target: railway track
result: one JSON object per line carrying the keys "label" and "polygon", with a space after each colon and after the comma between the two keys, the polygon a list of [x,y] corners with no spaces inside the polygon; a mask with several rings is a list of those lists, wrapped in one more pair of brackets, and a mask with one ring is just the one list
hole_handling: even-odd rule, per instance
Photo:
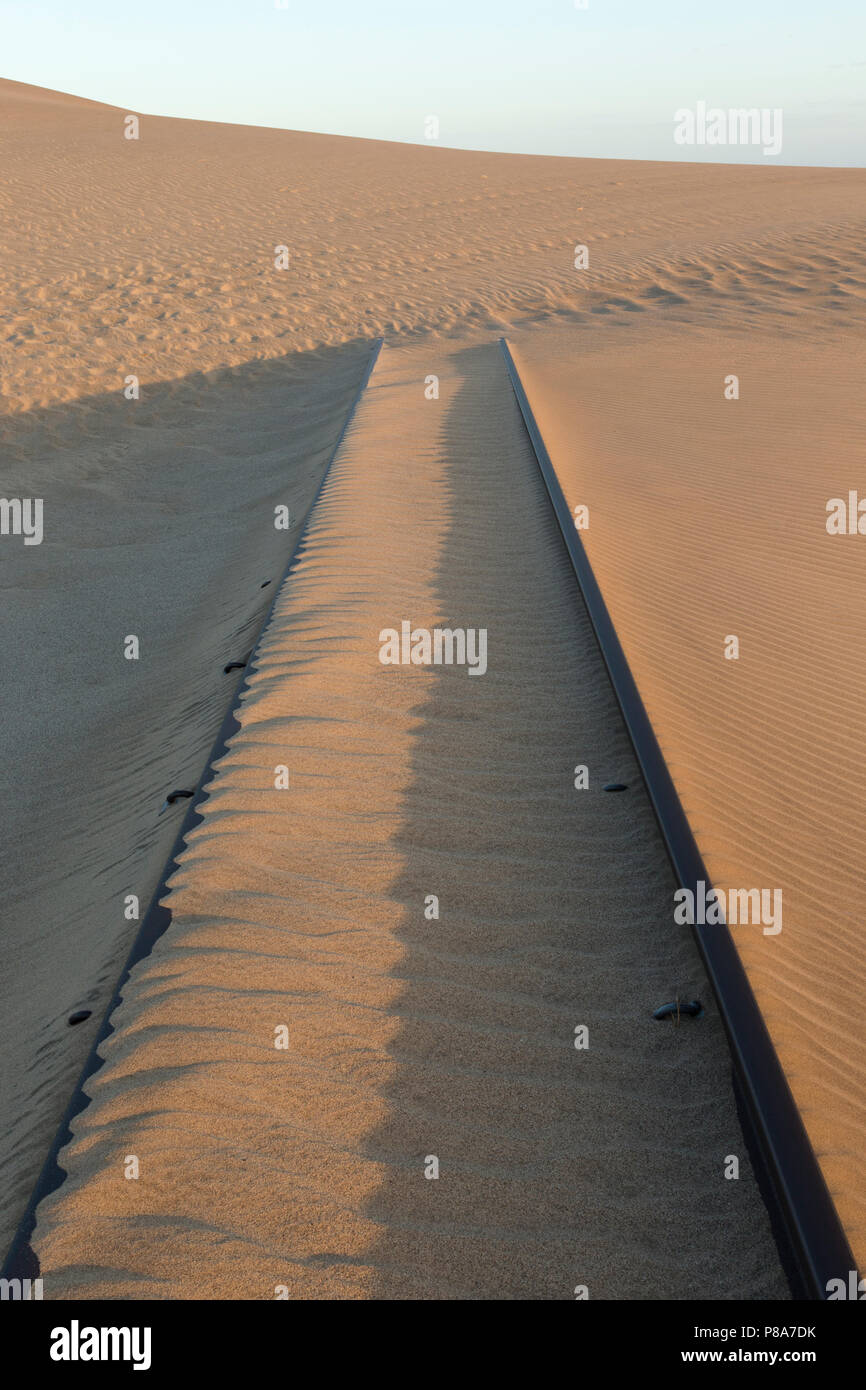
{"label": "railway track", "polygon": [[[828,1279],[846,1276],[856,1266],[728,929],[698,926],[693,932],[727,1032],[737,1089],[776,1230],[796,1297],[825,1298]],[[500,346],[526,431],[615,694],[678,885],[689,888],[709,879],[570,513],[506,340]],[[58,1154],[72,1137],[72,1123],[88,1104],[85,1085],[103,1064],[98,1051],[114,1030],[111,1020],[134,967],[144,961],[172,921],[172,907],[165,901],[168,883],[177,870],[190,833],[206,819],[201,808],[215,766],[240,728],[236,715],[238,703],[249,684],[249,671],[274,608],[270,610],[233,695],[231,704],[199,783],[191,796],[170,859],[145,916],[87,1062],[5,1262],[3,1277],[33,1278],[40,1272],[31,1244],[38,1204],[64,1182]],[[367,387],[383,345],[377,343],[286,570],[288,578],[308,537],[309,524]]]}

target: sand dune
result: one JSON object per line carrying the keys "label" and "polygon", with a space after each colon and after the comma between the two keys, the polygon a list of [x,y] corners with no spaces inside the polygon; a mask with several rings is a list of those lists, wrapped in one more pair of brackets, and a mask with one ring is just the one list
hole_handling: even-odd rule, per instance
{"label": "sand dune", "polygon": [[[746,1169],[739,1184],[723,1180],[724,1155],[743,1152],[718,1020],[679,1029],[654,1023],[650,1010],[664,995],[708,993],[691,941],[670,920],[670,872],[496,346],[434,353],[386,349],[314,514],[301,562],[282,590],[232,742],[171,890],[173,925],[131,983],[65,1162],[71,1178],[41,1209],[35,1245],[50,1297],[270,1297],[282,1285],[291,1297],[570,1298],[579,1283],[594,1297],[687,1297],[776,1296],[784,1289],[757,1190]],[[408,617],[416,627],[469,626],[488,630],[489,669],[474,679],[465,668],[380,665],[378,633]],[[605,796],[603,782],[622,776],[632,785],[628,797]],[[574,762],[590,765],[590,790],[573,789]],[[424,399],[427,368],[441,377],[441,399]],[[128,1154],[139,1156],[140,1178],[123,1180]],[[574,1049],[574,1027],[589,1027],[589,1049]],[[288,790],[273,787],[278,766],[289,767]],[[439,918],[424,917],[429,893],[439,897]],[[289,1050],[274,1048],[278,1026],[288,1027]],[[440,1162],[439,1180],[424,1178],[431,1154]]]}
{"label": "sand dune", "polygon": [[[686,302],[706,311],[729,297],[782,317],[805,307],[770,269],[780,251],[806,270],[814,248],[822,248],[828,322],[842,324],[845,304],[833,287],[853,256],[861,268],[863,181],[860,171],[710,166],[498,155],[141,116],[140,140],[126,140],[122,109],[43,98],[36,89],[0,83],[0,118],[9,131],[0,191],[5,209],[0,241],[0,299],[12,314],[0,398],[11,411],[118,389],[129,371],[146,383],[365,337],[423,331],[463,335],[500,330],[522,317],[567,313],[593,326],[606,294],[662,309]],[[575,244],[590,247],[589,269],[574,270]],[[275,246],[288,246],[290,269],[275,270]],[[756,268],[738,287],[733,259]]]}
{"label": "sand dune", "polygon": [[[7,677],[0,751],[5,901],[1,1240],[13,1231],[136,926],[122,915],[125,894],[152,892],[178,824],[158,811],[167,790],[195,782],[227,701],[223,664],[248,648],[291,546],[377,335],[408,352],[420,382],[441,363],[472,393],[500,390],[492,367],[454,363],[454,342],[474,351],[505,330],[518,346],[566,486],[594,484],[592,550],[714,873],[774,872],[791,895],[781,954],[748,960],[845,1217],[859,1232],[854,1144],[862,1129],[862,1060],[851,988],[861,967],[853,904],[861,882],[851,830],[860,807],[851,757],[838,772],[836,798],[807,780],[802,741],[822,767],[838,719],[845,747],[857,740],[857,558],[798,543],[814,458],[821,458],[815,507],[848,483],[855,425],[849,390],[864,313],[863,172],[498,156],[142,116],[139,141],[123,139],[124,110],[1,81],[0,401],[5,494],[45,497],[46,539],[38,548],[0,540]],[[531,1010],[563,965],[574,990],[587,952],[603,951],[590,977],[643,1019],[649,992],[699,984],[688,939],[674,938],[660,904],[639,907],[603,860],[588,866],[572,797],[520,801],[507,768],[490,783],[479,766],[463,683],[432,681],[430,734],[413,704],[395,705],[393,728],[354,727],[356,766],[395,749],[379,807],[355,790],[365,887],[354,889],[345,847],[303,915],[350,902],[377,943],[371,988],[388,1026],[373,1038],[351,1155],[358,1181],[350,1291],[422,1287],[393,1241],[403,1200],[391,1169],[410,1142],[363,1143],[414,1081],[398,1050],[405,958],[421,980],[425,958],[406,916],[407,843],[429,843],[468,922],[549,933],[518,1002],[506,964],[525,959],[516,935],[479,976],[486,1000],[504,969],[503,1009]],[[407,407],[392,414],[408,508],[374,539],[349,510],[324,525],[318,544],[364,544],[382,557],[357,602],[375,605],[374,579],[435,612],[478,591],[528,633],[530,591],[569,623],[583,623],[554,573],[545,591],[497,468],[476,404],[460,415],[462,443]],[[664,1214],[682,1209],[734,1263],[700,1275],[707,1293],[773,1292],[779,1276],[751,1183],[723,1194],[686,1143],[663,1181],[653,1121],[640,1180],[627,1179],[644,1235],[603,1259],[603,1222],[589,1225],[585,1249],[600,1289],[692,1288],[697,1270],[664,1268],[655,1217],[640,1204],[645,1183]],[[600,1101],[634,1053],[624,1032],[591,1096],[601,1139],[645,1129],[678,1084],[713,1156],[733,1124],[716,1024],[667,1039],[648,1026],[646,1072],[616,1117]],[[259,1066],[258,1013],[221,970],[235,922],[222,899],[247,850],[208,838],[209,903],[164,944],[186,974],[210,960],[184,933],[214,932],[214,975],[200,978],[211,1028],[218,990],[234,1012],[228,1050],[208,1062],[221,1116],[243,1055]],[[155,1028],[182,1029],[182,1000],[153,986],[156,956],[136,980],[100,1099],[131,1143],[152,1142],[121,1104],[120,1065],[171,1125],[197,1084],[196,1058],[146,1079],[147,1010],[164,1007]],[[543,651],[544,687],[468,681],[498,691],[490,725],[512,741],[505,690],[527,718],[546,703],[566,756],[585,720],[602,758],[615,729],[606,695],[580,673],[595,660],[587,637],[569,694]],[[39,1233],[60,1288],[95,1277],[76,1268],[98,1237],[87,1216],[110,1178],[85,1115],[69,1189]],[[341,630],[352,652],[355,589],[320,556],[316,596],[332,646],[310,658],[316,671],[343,681]],[[276,682],[258,684],[284,722],[302,693],[310,703],[306,758],[338,731],[274,628]],[[494,895],[486,913],[468,901],[476,870],[467,839],[487,820],[501,829],[520,912]],[[476,774],[477,793],[462,792],[454,835],[444,791],[411,800],[432,756],[452,768],[445,729]],[[719,688],[708,636],[733,608],[741,631],[768,656]],[[202,1166],[181,1151],[178,1197],[156,1177],[141,1231],[179,1231]],[[737,434],[703,373],[727,370],[731,342],[774,406],[762,415],[744,387]],[[568,1080],[537,1039],[551,1024],[539,1001],[539,1020],[514,1024],[515,1056],[548,1057],[549,1109],[571,1142]],[[457,562],[456,537],[487,555],[477,488],[493,543],[500,525],[524,558],[505,581],[462,556],[450,589],[440,551]],[[149,1291],[195,1286],[212,1233],[184,1247],[163,1284],[143,1238],[134,1255]],[[473,1026],[459,989],[467,949],[455,924],[437,978],[462,1031]],[[539,1246],[513,1279],[559,1295],[563,1228],[542,1201],[553,1274],[539,1276]],[[120,1248],[133,1216],[107,1204],[105,1274],[128,1291],[134,1274]],[[626,846],[660,894],[656,847],[632,800]],[[254,1296],[243,1210],[222,1211],[247,1296]],[[278,915],[287,991],[309,926]],[[323,874],[346,826],[320,787]],[[587,906],[548,844],[566,851],[599,877]],[[417,1081],[426,1114],[441,1115],[441,1078],[433,1069]],[[733,563],[721,571],[701,539],[731,529]],[[253,946],[241,962],[253,981],[264,928],[243,902]],[[462,1262],[448,1275],[430,1254],[443,1290],[467,1291]],[[667,1047],[703,1048],[693,1081]],[[534,1197],[530,1180],[507,1204],[517,1225]],[[353,942],[341,942],[335,978],[344,998]],[[263,1277],[293,1279],[284,1242]],[[274,505],[288,503],[296,520],[288,536],[272,526]],[[596,1163],[580,1190],[617,1195]],[[779,514],[792,542],[768,547],[768,517]],[[465,1112],[455,1112],[455,1142],[472,1166]],[[122,661],[125,633],[143,635],[141,661]],[[201,1133],[227,1163],[228,1144],[204,1117]],[[784,627],[790,594],[806,613],[804,630]],[[264,1081],[251,1113],[254,1130],[274,1099]],[[550,1200],[576,1200],[578,1178],[566,1173]],[[286,632],[296,641],[298,592],[286,594]],[[323,996],[313,1033],[319,1047],[333,1017]],[[538,729],[539,754],[551,767],[554,734]],[[83,1005],[94,1019],[71,1031],[65,1019]],[[248,1210],[266,1212],[264,1189],[252,1184]],[[128,375],[140,379],[141,400],[123,400]],[[296,1149],[287,1170],[300,1184],[305,1159]],[[501,449],[521,477],[510,428]],[[613,918],[629,923],[609,958]],[[589,268],[574,269],[577,243],[590,248]],[[424,990],[412,984],[411,1035]],[[325,1189],[336,1202],[340,1178],[331,1165]],[[743,1203],[734,1228],[719,1203]],[[275,269],[276,247],[289,248],[289,270]],[[516,853],[518,828],[539,859]],[[364,1072],[348,1044],[339,1064]],[[816,657],[791,654],[804,635]],[[557,1148],[548,1133],[532,1162]]]}

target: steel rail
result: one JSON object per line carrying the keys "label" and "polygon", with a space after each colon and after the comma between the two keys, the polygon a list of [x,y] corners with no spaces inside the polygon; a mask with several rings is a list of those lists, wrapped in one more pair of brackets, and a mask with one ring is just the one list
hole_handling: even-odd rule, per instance
{"label": "steel rail", "polygon": [[380,338],[375,341],[360,384],[350,406],[326,466],[304,518],[303,524],[271,603],[259,629],[255,643],[232,695],[226,714],[181,825],[165,868],[137,933],[115,990],[103,1016],[100,1027],[0,1271],[1,1278],[33,1278],[39,1275],[38,1260],[30,1244],[39,1203],[62,1184],[65,1174],[59,1162],[59,1154],[72,1138],[72,1121],[90,1103],[84,1086],[105,1062],[98,1050],[112,1032],[111,1017],[121,1001],[123,990],[134,967],[149,954],[172,921],[172,909],[163,900],[168,890],[168,882],[176,871],[189,834],[204,818],[200,809],[206,790],[214,775],[213,766],[227,751],[229,741],[240,728],[235,712],[248,684],[253,662],[283,587],[303,549],[313,512],[324,488],[347,431],[367,387],[384,341]]}
{"label": "steel rail", "polygon": [[[830,1279],[842,1279],[847,1289],[849,1272],[857,1269],[853,1255],[728,925],[697,925],[692,929],[727,1033],[735,1078],[759,1161],[757,1170],[795,1298],[826,1299]],[[688,821],[535,418],[506,338],[499,341],[526,430],[542,474],[639,766],[679,886],[694,891],[702,880],[708,894],[711,884],[698,845]]]}

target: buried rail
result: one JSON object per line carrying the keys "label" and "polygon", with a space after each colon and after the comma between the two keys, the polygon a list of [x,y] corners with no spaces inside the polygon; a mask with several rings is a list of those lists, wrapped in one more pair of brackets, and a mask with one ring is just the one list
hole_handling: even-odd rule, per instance
{"label": "buried rail", "polygon": [[[798,1109],[727,925],[694,925],[697,943],[727,1034],[737,1086],[759,1159],[758,1173],[776,1230],[785,1244],[794,1296],[826,1300],[831,1280],[841,1280],[847,1289],[855,1261]],[[704,863],[543,440],[506,338],[500,344],[518,405],[543,478],[669,855],[678,886],[697,893],[698,883],[709,893],[710,881]]]}
{"label": "buried rail", "polygon": [[371,376],[383,344],[381,337],[375,342],[361,382],[353,399],[308,510],[273,600],[264,617],[253,649],[243,664],[243,673],[234,689],[228,709],[194,793],[173,793],[169,800],[179,795],[191,798],[164,871],[151,899],[70,1101],[0,1271],[1,1278],[32,1279],[40,1274],[37,1257],[30,1244],[39,1203],[62,1184],[65,1174],[59,1163],[59,1154],[72,1138],[72,1121],[88,1105],[85,1084],[103,1064],[98,1049],[114,1030],[111,1021],[133,968],[150,954],[155,944],[172,922],[172,910],[163,901],[189,834],[204,819],[200,809],[208,784],[212,781],[214,764],[227,752],[228,742],[240,728],[235,712],[249,681],[249,673],[263,634],[268,625],[284,582],[290,574],[299,556],[308,532],[310,518],[329,477],[333,464]]}

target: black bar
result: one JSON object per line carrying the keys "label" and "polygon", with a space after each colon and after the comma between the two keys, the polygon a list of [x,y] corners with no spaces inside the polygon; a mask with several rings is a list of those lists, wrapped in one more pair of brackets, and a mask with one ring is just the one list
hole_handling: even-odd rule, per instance
{"label": "black bar", "polygon": [[204,799],[205,788],[212,778],[214,763],[226,754],[229,741],[240,728],[235,712],[249,681],[258,647],[285,582],[292,570],[304,544],[312,515],[354,414],[368,383],[383,343],[381,338],[376,340],[362,379],[304,520],[299,536],[238,683],[193,797],[188,803],[187,810],[160,881],[151,899],[98,1032],[26,1209],[6,1256],[0,1275],[4,1278],[33,1278],[39,1275],[38,1260],[29,1242],[36,1224],[36,1208],[43,1198],[60,1186],[66,1176],[58,1161],[59,1152],[72,1138],[71,1122],[89,1103],[83,1088],[87,1081],[104,1063],[97,1050],[113,1031],[110,1020],[122,997],[122,991],[134,967],[149,954],[172,921],[171,908],[163,904],[169,879],[175,872],[188,835],[204,818],[199,808]]}
{"label": "black bar", "polygon": [[[394,1303],[401,1305],[400,1325],[422,1346],[427,1379],[454,1379],[454,1334],[482,1345],[465,1356],[471,1371],[490,1371],[489,1379],[505,1378],[514,1360],[517,1339],[527,1340],[519,1308],[532,1301],[534,1326],[543,1332],[547,1349],[573,1358],[577,1343],[582,1367],[588,1360],[614,1379],[633,1371],[642,1382],[693,1362],[719,1361],[728,1364],[793,1360],[822,1373],[825,1383],[848,1378],[862,1353],[861,1316],[854,1310],[815,1304],[793,1313],[790,1301],[663,1302],[650,1300],[577,1302],[557,1301],[546,1315],[535,1300],[513,1299],[471,1304],[459,1299],[433,1314],[416,1300],[339,1300],[305,1302],[302,1315],[304,1343],[323,1347],[322,1360],[334,1380],[357,1378],[358,1344],[394,1339]],[[201,1384],[259,1384],[263,1375],[284,1371],[298,1340],[298,1304],[277,1300],[112,1300],[107,1310],[99,1300],[3,1303],[6,1362],[16,1359],[23,1380],[50,1384],[55,1372],[62,1386],[77,1375],[90,1386],[127,1376],[133,1387],[154,1384],[139,1373],[148,1370],[164,1384],[170,1371]],[[119,1325],[137,1333],[125,1360],[54,1360],[62,1328],[78,1342],[87,1329]]]}
{"label": "black bar", "polygon": [[[728,926],[695,925],[694,934],[727,1033],[737,1085],[763,1161],[777,1220],[781,1221],[805,1297],[826,1300],[828,1280],[841,1278],[846,1282],[856,1263]],[[543,440],[505,337],[499,340],[517,401],[596,635],[679,886],[694,890],[702,879],[709,893],[710,881],[699,850]]]}

